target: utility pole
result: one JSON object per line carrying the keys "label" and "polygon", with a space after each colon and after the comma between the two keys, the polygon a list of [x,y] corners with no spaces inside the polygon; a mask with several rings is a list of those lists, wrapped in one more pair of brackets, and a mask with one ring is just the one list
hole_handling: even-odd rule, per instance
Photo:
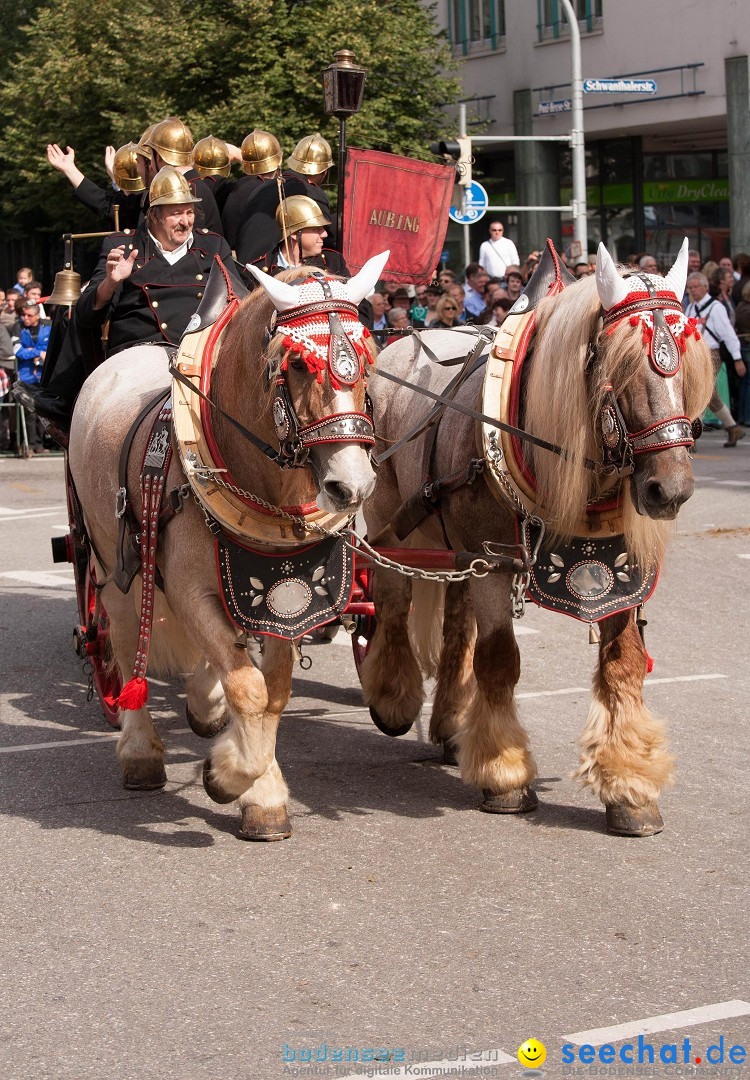
{"label": "utility pole", "polygon": [[588,258],[587,239],[586,179],[585,164],[585,151],[583,117],[583,95],[580,32],[576,15],[570,0],[561,0],[570,29],[572,61],[572,118],[571,141],[572,158],[574,238],[580,245],[580,258]]}

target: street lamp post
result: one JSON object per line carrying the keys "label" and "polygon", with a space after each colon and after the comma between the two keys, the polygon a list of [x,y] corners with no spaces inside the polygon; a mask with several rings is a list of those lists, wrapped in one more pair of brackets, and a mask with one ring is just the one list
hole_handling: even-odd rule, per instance
{"label": "street lamp post", "polygon": [[347,118],[357,113],[361,107],[367,71],[357,64],[355,54],[350,50],[344,49],[336,52],[334,62],[324,71],[322,77],[325,115],[338,117],[339,123],[338,178],[337,231],[337,244],[339,252],[343,250],[343,225],[344,175],[346,155],[346,124]]}
{"label": "street lamp post", "polygon": [[571,140],[573,184],[573,211],[575,240],[580,244],[580,257],[588,258],[588,239],[586,195],[585,149],[583,115],[583,91],[580,34],[577,17],[570,0],[561,0],[569,26],[571,38],[572,66],[572,117]]}

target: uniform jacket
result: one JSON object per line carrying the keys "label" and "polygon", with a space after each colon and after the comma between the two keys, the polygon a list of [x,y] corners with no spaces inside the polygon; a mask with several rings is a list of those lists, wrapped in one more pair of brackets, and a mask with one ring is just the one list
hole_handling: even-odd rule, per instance
{"label": "uniform jacket", "polygon": [[244,175],[236,181],[227,197],[222,210],[222,221],[224,229],[224,235],[232,249],[236,250],[239,231],[245,219],[248,215],[248,208],[253,196],[265,184],[270,183],[275,190],[277,186],[275,180],[268,181],[257,175]]}
{"label": "uniform jacket", "polygon": [[[98,329],[109,318],[108,354],[140,342],[154,342],[160,344],[177,344],[192,314],[196,311],[216,254],[224,260],[231,259],[230,249],[224,238],[204,229],[194,229],[192,248],[176,263],[171,266],[155,247],[144,222],[133,235],[117,234],[105,238],[96,270],[76,306],[77,322],[86,330]],[[106,277],[106,264],[109,251],[124,244],[126,257],[134,247],[139,251],[134,271],[117,289],[110,303],[98,311],[94,309],[96,289]]]}
{"label": "uniform jacket", "polygon": [[223,236],[223,228],[221,219],[214,195],[213,185],[201,178],[197,171],[191,168],[183,174],[194,196],[203,200],[195,206],[196,212],[196,222],[203,228]]}
{"label": "uniform jacket", "polygon": [[136,229],[143,219],[146,200],[146,192],[130,193],[112,189],[108,191],[96,185],[85,176],[80,185],[74,189],[74,197],[97,215],[104,226],[114,228],[114,207],[119,205],[119,229]]}
{"label": "uniform jacket", "polygon": [[[281,231],[275,222],[275,214],[279,204],[278,184],[274,181],[264,183],[253,195],[247,206],[246,216],[238,234],[235,249],[239,263],[256,262],[277,247],[281,240]],[[284,196],[305,195],[316,201],[330,221],[334,221],[325,191],[299,174],[290,171],[283,174]],[[335,246],[335,226],[327,226],[329,242]]]}

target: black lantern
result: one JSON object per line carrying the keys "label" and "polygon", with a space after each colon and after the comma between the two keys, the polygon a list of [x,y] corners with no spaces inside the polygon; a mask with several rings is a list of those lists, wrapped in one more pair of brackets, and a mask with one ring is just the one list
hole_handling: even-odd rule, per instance
{"label": "black lantern", "polygon": [[346,155],[346,119],[357,113],[361,107],[367,71],[357,65],[355,54],[350,50],[344,49],[336,52],[334,61],[323,73],[324,112],[339,119],[338,184],[337,229],[336,245],[339,251],[343,251],[343,207],[344,175]]}
{"label": "black lantern", "polygon": [[334,116],[341,120],[357,113],[361,107],[367,71],[357,65],[354,52],[344,49],[336,52],[334,62],[323,72],[324,108],[326,115]]}

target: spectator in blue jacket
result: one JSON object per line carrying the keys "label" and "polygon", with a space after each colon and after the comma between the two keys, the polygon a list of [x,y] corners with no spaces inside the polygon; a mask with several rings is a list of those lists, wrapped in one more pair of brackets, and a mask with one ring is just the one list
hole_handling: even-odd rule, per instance
{"label": "spectator in blue jacket", "polygon": [[28,301],[21,310],[19,322],[19,331],[13,340],[13,348],[17,361],[19,378],[23,381],[31,383],[39,383],[50,334],[50,320],[42,319],[39,305]]}

